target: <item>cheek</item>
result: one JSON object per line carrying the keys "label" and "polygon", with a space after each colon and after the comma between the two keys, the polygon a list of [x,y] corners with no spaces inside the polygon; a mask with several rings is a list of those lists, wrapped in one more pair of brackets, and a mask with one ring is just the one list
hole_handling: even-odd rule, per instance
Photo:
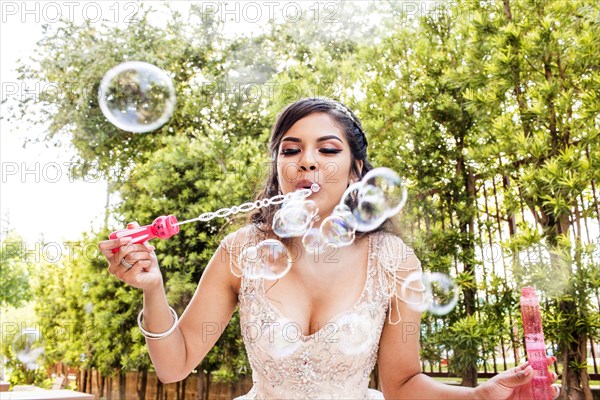
{"label": "cheek", "polygon": [[322,170],[324,181],[326,183],[334,183],[346,185],[351,172],[350,166],[350,162],[330,162],[325,164]]}
{"label": "cheek", "polygon": [[298,177],[298,170],[296,162],[279,162],[277,168],[277,175],[280,186],[284,187],[287,185],[291,185],[295,182]]}

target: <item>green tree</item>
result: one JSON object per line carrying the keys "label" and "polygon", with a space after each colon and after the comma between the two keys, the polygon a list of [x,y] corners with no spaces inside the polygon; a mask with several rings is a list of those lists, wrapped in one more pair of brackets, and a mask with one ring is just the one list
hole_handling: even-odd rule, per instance
{"label": "green tree", "polygon": [[[584,218],[598,218],[598,200],[595,184],[598,180],[598,87],[598,41],[591,38],[598,36],[598,25],[594,22],[600,11],[597,3],[584,1],[545,1],[537,2],[504,0],[502,4],[486,4],[477,9],[467,37],[469,51],[465,61],[472,74],[472,91],[466,94],[471,102],[470,110],[482,132],[487,132],[487,141],[491,143],[488,155],[497,161],[497,168],[510,178],[512,192],[526,204],[543,232],[536,244],[544,246],[543,254],[549,257],[549,263],[540,262],[546,269],[546,278],[557,279],[566,268],[570,277],[559,292],[546,291],[552,305],[546,314],[547,319],[565,323],[551,325],[547,335],[558,342],[563,370],[563,398],[592,398],[585,363],[588,337],[597,335],[598,311],[590,301],[596,289],[590,276],[597,265],[583,252],[590,233],[582,227]],[[518,264],[520,252],[528,250],[520,246],[517,232],[511,248]],[[538,286],[550,287],[538,279]]]}
{"label": "green tree", "polygon": [[31,299],[31,295],[29,283],[29,277],[31,269],[31,265],[28,259],[27,252],[28,247],[25,242],[16,232],[13,231],[8,233],[6,237],[2,239],[0,251],[0,258],[2,265],[0,272],[0,307],[12,306],[17,308],[23,305]]}

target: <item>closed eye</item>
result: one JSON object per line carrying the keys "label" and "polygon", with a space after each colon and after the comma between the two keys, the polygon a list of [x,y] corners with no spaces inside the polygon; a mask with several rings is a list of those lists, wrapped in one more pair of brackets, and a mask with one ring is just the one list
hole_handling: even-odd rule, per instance
{"label": "closed eye", "polygon": [[320,152],[327,154],[337,154],[341,152],[342,150],[335,148],[324,148],[320,149]]}
{"label": "closed eye", "polygon": [[291,148],[293,149],[283,149],[280,154],[285,156],[286,155],[291,155],[299,153],[300,151],[301,150],[297,149]]}

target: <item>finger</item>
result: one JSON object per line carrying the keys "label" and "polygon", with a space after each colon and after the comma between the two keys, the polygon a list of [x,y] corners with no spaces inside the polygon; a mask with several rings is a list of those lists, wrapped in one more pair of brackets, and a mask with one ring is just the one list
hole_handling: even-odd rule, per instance
{"label": "finger", "polygon": [[122,265],[116,268],[114,275],[120,279],[125,280],[129,276],[135,276],[139,274],[142,270],[147,270],[151,265],[151,257],[149,253],[136,252],[131,260],[127,259],[127,262],[133,266],[130,268],[126,266]]}
{"label": "finger", "polygon": [[[108,271],[112,274],[118,277],[121,277],[121,274],[132,268],[135,262],[127,259],[126,258],[122,258],[120,259],[115,259],[115,261],[109,264]],[[132,267],[128,267],[127,264],[131,265]]]}
{"label": "finger", "polygon": [[553,383],[557,381],[558,379],[558,375],[554,372],[550,372],[550,377],[551,383]]}
{"label": "finger", "polygon": [[553,398],[555,399],[559,397],[561,389],[561,387],[562,386],[554,384],[556,385],[552,385],[553,394]]}
{"label": "finger", "polygon": [[[119,277],[118,272],[123,270],[127,270],[129,268],[121,262],[124,260],[129,264],[133,265],[137,262],[142,259],[150,260],[150,264],[151,266],[152,255],[154,255],[154,246],[149,245],[137,244],[126,244],[120,247],[118,252],[113,254],[108,258],[109,262],[108,272]],[[149,265],[144,264],[144,269],[148,269]]]}
{"label": "finger", "polygon": [[112,250],[124,246],[132,240],[130,237],[123,237],[121,238],[114,239],[103,241],[98,243],[98,247],[106,258],[109,258],[113,256]]}
{"label": "finger", "polygon": [[115,272],[114,275],[118,278],[123,281],[127,281],[127,277],[130,276],[135,276],[141,269],[141,268],[138,264],[140,263],[138,262],[129,262],[132,266],[131,268],[127,267],[122,264],[118,267],[117,267]]}
{"label": "finger", "polygon": [[[147,245],[132,243],[134,244],[126,244],[120,248],[119,252],[115,253],[116,255],[116,260],[119,261],[124,258],[131,254],[138,252],[146,253],[150,253],[152,251]],[[128,256],[128,260],[130,259]]]}
{"label": "finger", "polygon": [[498,376],[498,383],[499,383],[509,388],[514,388],[521,385],[525,384],[531,381],[534,376],[532,367],[527,365],[524,369],[523,366],[516,367],[508,374],[502,374]]}
{"label": "finger", "polygon": [[556,361],[557,360],[556,357],[552,356],[547,356],[547,362],[548,366],[549,366],[553,365]]}

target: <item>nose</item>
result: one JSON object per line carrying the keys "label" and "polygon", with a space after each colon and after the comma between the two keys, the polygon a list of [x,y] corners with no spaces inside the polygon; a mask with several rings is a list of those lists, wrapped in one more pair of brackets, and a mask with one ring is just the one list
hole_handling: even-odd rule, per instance
{"label": "nose", "polygon": [[308,156],[303,158],[300,162],[300,169],[304,171],[313,171],[317,169],[318,163],[311,157]]}

